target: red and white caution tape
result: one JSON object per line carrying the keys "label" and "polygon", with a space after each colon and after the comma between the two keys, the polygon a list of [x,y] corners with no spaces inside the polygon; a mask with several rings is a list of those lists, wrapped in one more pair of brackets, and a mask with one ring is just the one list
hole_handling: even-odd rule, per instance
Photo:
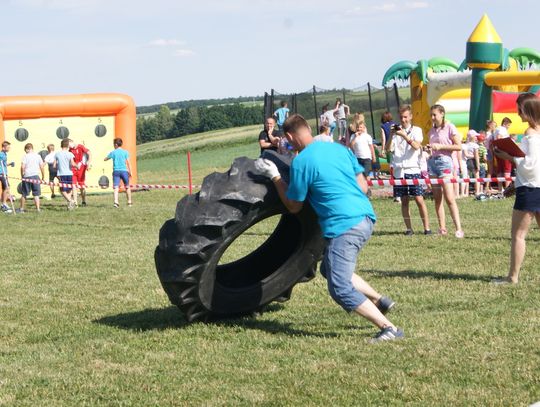
{"label": "red and white caution tape", "polygon": [[516,177],[494,177],[492,178],[439,178],[431,179],[427,178],[413,179],[407,179],[369,180],[368,183],[369,186],[398,186],[421,185],[439,185],[451,183],[455,184],[466,183],[485,183],[498,182],[513,181]]}
{"label": "red and white caution tape", "polygon": [[[380,180],[374,179],[368,181],[368,186],[407,186],[430,185],[439,185],[451,183],[453,184],[470,183],[485,183],[498,182],[513,181],[516,177],[493,177],[489,178],[438,178],[432,179],[428,178],[412,179],[396,179]],[[189,189],[189,185],[178,185],[170,184],[166,185],[152,184],[129,184],[130,188],[137,189]],[[9,177],[10,178],[26,182],[52,186],[57,186],[65,188],[73,188],[74,184],[57,182],[57,183],[48,182],[43,180]],[[97,185],[86,185],[76,184],[77,187],[105,189],[101,186]],[[193,185],[192,188],[197,189],[201,187],[200,185]]]}
{"label": "red and white caution tape", "polygon": [[[48,182],[43,180],[24,178],[9,177],[9,178],[25,182],[44,185],[61,187],[64,188],[73,188],[74,186],[78,188],[86,188],[107,189],[103,187],[98,185],[91,185],[67,183],[57,182]],[[145,184],[130,184],[129,187],[133,189],[189,189],[189,185],[167,185]],[[191,187],[196,189],[201,187],[198,185],[194,185]]]}

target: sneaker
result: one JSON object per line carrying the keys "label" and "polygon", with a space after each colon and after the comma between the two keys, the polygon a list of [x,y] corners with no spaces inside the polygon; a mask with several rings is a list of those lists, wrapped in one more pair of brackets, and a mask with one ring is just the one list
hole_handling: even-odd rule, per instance
{"label": "sneaker", "polygon": [[429,230],[424,230],[424,235],[432,235],[432,231],[428,229]]}
{"label": "sneaker", "polygon": [[455,232],[455,237],[459,239],[464,238],[464,232],[461,230],[459,230]]}
{"label": "sneaker", "polygon": [[25,210],[21,208],[17,208],[19,209],[16,209],[16,213],[23,214],[21,213],[25,213]]}
{"label": "sneaker", "polygon": [[75,204],[74,201],[69,201],[67,205],[67,209],[69,210],[73,210],[75,208]]}
{"label": "sneaker", "polygon": [[10,208],[6,209],[8,210],[4,210],[2,211],[6,214],[10,214],[13,213],[13,210]]}
{"label": "sneaker", "polygon": [[371,339],[370,343],[379,343],[379,342],[395,340],[404,338],[404,333],[402,329],[398,328],[387,327],[382,329],[381,330],[375,337]]}
{"label": "sneaker", "polygon": [[376,304],[377,308],[381,311],[382,314],[385,314],[391,310],[395,305],[395,301],[394,301],[389,297],[383,296],[378,300]]}
{"label": "sneaker", "polygon": [[8,205],[4,204],[2,204],[1,209],[2,211],[6,212],[7,210],[11,210]]}
{"label": "sneaker", "polygon": [[87,205],[86,201],[82,201],[81,204],[82,207],[86,207]]}
{"label": "sneaker", "polygon": [[393,201],[397,203],[401,203],[401,198],[399,197],[395,197]]}
{"label": "sneaker", "polygon": [[438,234],[442,236],[446,236],[448,233],[447,229],[443,228],[439,228]]}
{"label": "sneaker", "polygon": [[408,229],[408,231],[407,229],[404,233],[405,236],[412,236],[414,234],[413,230]]}
{"label": "sneaker", "polygon": [[117,203],[115,203],[113,204],[114,208],[119,208],[119,204]]}
{"label": "sneaker", "polygon": [[52,199],[56,198],[56,194],[51,194],[51,199]]}
{"label": "sneaker", "polygon": [[513,285],[514,283],[507,278],[505,277],[499,277],[501,278],[496,278],[491,280],[491,283],[495,285]]}

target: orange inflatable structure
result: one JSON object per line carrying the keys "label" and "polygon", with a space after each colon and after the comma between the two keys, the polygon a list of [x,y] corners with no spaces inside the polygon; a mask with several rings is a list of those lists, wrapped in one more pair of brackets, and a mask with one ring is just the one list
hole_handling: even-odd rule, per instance
{"label": "orange inflatable structure", "polygon": [[[14,160],[17,164],[24,153],[23,146],[27,143],[32,143],[36,152],[45,153],[47,145],[54,144],[57,152],[60,148],[60,140],[68,137],[90,149],[92,156],[92,170],[87,173],[87,185],[97,185],[99,177],[110,176],[112,170],[110,161],[103,164],[103,159],[113,148],[113,138],[122,138],[124,148],[129,152],[133,183],[137,181],[136,148],[136,113],[134,101],[131,97],[120,94],[81,94],[79,95],[49,96],[22,96],[0,97],[0,143],[7,139],[11,144],[10,161]],[[10,170],[10,176],[19,174],[17,170]]]}

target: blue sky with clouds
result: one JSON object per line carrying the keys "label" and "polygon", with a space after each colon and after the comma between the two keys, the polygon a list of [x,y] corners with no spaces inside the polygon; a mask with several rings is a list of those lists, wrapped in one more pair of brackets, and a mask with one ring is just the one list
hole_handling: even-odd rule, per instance
{"label": "blue sky with clouds", "polygon": [[180,100],[219,97],[259,95],[272,88],[282,92],[304,91],[314,84],[323,88],[357,87],[369,81],[378,87],[386,69],[396,61],[426,59],[436,56],[445,56],[460,62],[464,57],[466,40],[483,13],[488,14],[508,49],[526,46],[540,50],[540,0],[454,0],[450,1],[434,0],[404,1],[338,0],[331,1],[311,0],[189,0],[0,0],[0,60],[1,64],[0,95],[13,95],[120,92],[133,96],[138,106]]}

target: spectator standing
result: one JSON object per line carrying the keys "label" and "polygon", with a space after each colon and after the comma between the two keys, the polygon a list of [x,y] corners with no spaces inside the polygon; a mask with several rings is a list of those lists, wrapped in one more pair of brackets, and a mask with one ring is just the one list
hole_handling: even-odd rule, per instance
{"label": "spectator standing", "polygon": [[330,135],[333,139],[336,126],[336,119],[335,115],[337,111],[337,103],[336,105],[333,109],[329,109],[329,105],[327,104],[322,107],[322,113],[320,117],[320,125],[325,125],[329,127],[330,131]]}
{"label": "spectator standing", "polygon": [[73,173],[72,168],[76,167],[73,154],[69,150],[70,140],[66,138],[61,141],[61,150],[55,154],[55,161],[54,166],[57,171],[57,175],[62,185],[60,187],[60,191],[67,203],[68,210],[72,210],[76,207],[76,203],[73,197]]}
{"label": "spectator standing", "polygon": [[[453,165],[452,154],[454,151],[461,152],[461,137],[454,125],[445,121],[445,110],[443,106],[436,104],[431,107],[431,118],[433,125],[429,132],[429,150],[432,156],[428,162],[429,171],[431,176],[439,178],[451,178],[453,173]],[[459,210],[455,197],[452,183],[445,183],[442,185],[432,185],[433,194],[435,202],[435,207],[439,225],[439,234],[443,235],[447,235],[445,212],[443,204],[443,197],[447,204],[456,229],[455,234],[456,238],[464,238],[464,233],[461,226]]]}
{"label": "spectator standing", "polygon": [[[467,132],[467,142],[468,143],[464,144],[463,155],[466,160],[467,176],[469,178],[478,178],[479,176],[480,161],[479,154],[479,146],[477,142],[477,138],[479,135],[479,133],[472,129]],[[474,182],[475,196],[478,196],[480,192],[480,188],[481,184],[478,182]],[[467,194],[469,189],[469,183],[466,183],[466,188]]]}
{"label": "spectator standing", "polygon": [[[420,165],[422,150],[423,135],[421,128],[412,125],[412,113],[410,105],[405,105],[399,108],[400,118],[400,126],[394,126],[391,132],[392,136],[390,140],[390,151],[392,151],[392,159],[395,179],[413,180],[422,178]],[[409,197],[413,197],[419,210],[423,225],[425,235],[432,235],[429,223],[429,217],[426,205],[423,196],[423,189],[421,185],[415,185],[401,186],[397,185],[395,188],[395,195],[401,198],[401,208],[402,214],[406,228],[405,235],[412,236],[414,232],[412,227],[409,203]]]}
{"label": "spectator standing", "polygon": [[391,129],[395,123],[393,120],[392,114],[388,111],[385,111],[381,117],[381,124],[380,128],[381,128],[380,134],[381,144],[383,148],[381,152],[385,158],[386,156],[386,149],[384,148],[389,140],[392,138]]}
{"label": "spectator standing", "polygon": [[21,177],[23,178],[22,185],[22,190],[19,213],[25,213],[25,207],[26,199],[32,192],[37,212],[41,212],[40,203],[41,187],[40,183],[42,178],[45,179],[44,170],[44,163],[41,156],[33,151],[33,146],[31,143],[27,143],[24,148],[25,154],[21,160]]}
{"label": "spectator standing", "polygon": [[123,183],[127,198],[127,204],[130,208],[132,204],[131,190],[129,180],[131,176],[131,168],[129,160],[129,152],[121,148],[123,141],[119,138],[115,138],[113,142],[114,150],[105,157],[104,161],[111,159],[113,160],[113,183],[114,207],[119,209],[119,192],[120,180]]}
{"label": "spectator standing", "polygon": [[[512,163],[514,162],[500,157],[496,157],[497,165],[497,176],[507,178],[511,177],[512,169]],[[504,117],[502,121],[500,126],[496,128],[493,134],[493,140],[497,140],[506,138],[510,137],[509,131],[512,121],[508,117]],[[504,181],[504,187],[506,188],[510,185],[511,181]],[[502,192],[503,188],[503,183],[499,183],[499,192]]]}
{"label": "spectator standing", "polygon": [[[479,177],[484,178],[488,177],[488,161],[487,157],[488,151],[484,144],[485,140],[485,134],[481,133],[477,136],[478,147],[479,165]],[[489,189],[489,183],[488,182],[484,183],[479,183],[479,194],[485,194]]]}
{"label": "spectator standing", "polygon": [[356,124],[356,132],[351,137],[350,147],[354,153],[359,163],[364,169],[363,173],[368,181],[370,178],[370,173],[372,170],[372,166],[376,161],[376,157],[375,155],[372,136],[367,133],[367,129],[364,122],[360,122]]}
{"label": "spectator standing", "polygon": [[337,110],[336,115],[338,124],[338,128],[339,140],[343,142],[345,140],[347,128],[347,118],[350,114],[350,110],[349,106],[342,102],[339,97],[336,101]]}
{"label": "spectator standing", "polygon": [[55,178],[58,178],[57,173],[57,169],[54,164],[55,162],[55,148],[54,144],[49,144],[47,147],[48,154],[45,157],[44,162],[48,165],[49,177],[49,184],[51,191],[51,198],[55,198],[57,196],[55,195],[54,182]]}
{"label": "spectator standing", "polygon": [[265,120],[265,125],[263,131],[261,131],[258,138],[260,147],[260,155],[263,155],[264,151],[269,150],[277,152],[280,139],[280,132],[275,129],[276,125],[275,118],[270,117]]}
{"label": "spectator standing", "polygon": [[328,126],[322,125],[321,125],[319,129],[319,134],[313,138],[313,141],[320,142],[334,142],[333,138],[330,135],[330,130]]}
{"label": "spectator standing", "polygon": [[306,120],[299,115],[293,115],[284,123],[284,135],[299,153],[291,165],[289,186],[283,181],[275,164],[271,160],[258,159],[255,164],[257,171],[271,179],[285,207],[292,213],[299,213],[307,199],[318,216],[322,231],[327,243],[320,271],[327,280],[329,293],[336,302],[348,312],[353,311],[366,318],[381,330],[372,341],[376,342],[396,339],[404,337],[403,331],[390,322],[384,315],[395,303],[387,297],[383,297],[358,275],[354,273],[358,254],[370,238],[376,217],[370,202],[366,197],[367,183],[363,173],[363,169],[349,150],[336,143],[327,143],[313,142],[310,128]]}
{"label": "spectator standing", "polygon": [[276,125],[277,123],[278,130],[282,130],[282,126],[285,121],[289,116],[290,111],[288,107],[288,103],[285,101],[281,101],[280,105],[281,107],[276,110],[273,115],[276,120]]}
{"label": "spectator standing", "polygon": [[516,166],[516,197],[512,217],[510,267],[509,272],[506,278],[494,280],[498,283],[518,283],[520,270],[524,259],[526,247],[526,237],[532,221],[534,218],[540,228],[540,98],[530,94],[523,94],[517,98],[518,113],[522,120],[529,125],[521,142],[521,150],[525,153],[525,157],[513,157],[498,149],[493,150],[498,157],[513,162]]}
{"label": "spectator standing", "polygon": [[11,193],[9,187],[7,168],[9,166],[14,167],[15,163],[14,162],[8,163],[7,159],[7,155],[10,150],[11,144],[7,141],[2,142],[2,149],[0,152],[0,184],[2,189],[1,198],[1,211],[8,213],[12,213],[12,209],[7,205],[7,201],[11,198]]}
{"label": "spectator standing", "polygon": [[70,140],[70,146],[69,150],[74,156],[75,167],[72,169],[73,175],[73,188],[74,186],[73,196],[76,206],[77,204],[77,189],[80,189],[81,197],[81,205],[86,207],[86,192],[85,177],[86,171],[91,169],[91,151],[82,144],[75,143],[73,140]]}

